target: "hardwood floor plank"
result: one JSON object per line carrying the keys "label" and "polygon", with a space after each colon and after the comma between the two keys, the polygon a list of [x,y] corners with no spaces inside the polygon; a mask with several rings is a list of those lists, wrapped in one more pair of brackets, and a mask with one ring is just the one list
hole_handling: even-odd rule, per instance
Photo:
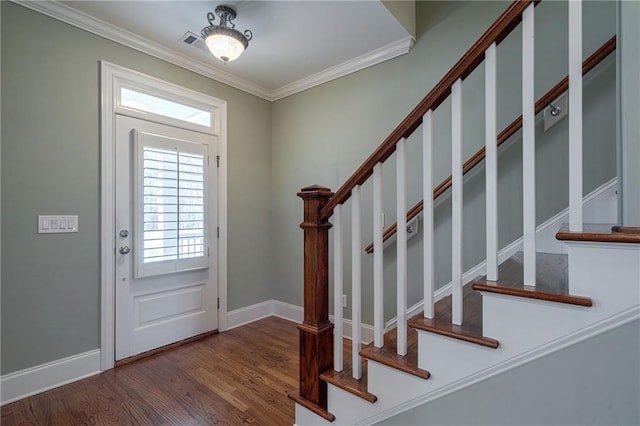
{"label": "hardwood floor plank", "polygon": [[218,335],[211,336],[129,363],[95,376],[3,406],[0,411],[0,421],[3,426],[24,425],[176,425],[184,426],[219,425],[277,425],[294,424],[294,406],[286,393],[296,391],[298,386],[298,332],[296,324],[279,318],[271,317]]}

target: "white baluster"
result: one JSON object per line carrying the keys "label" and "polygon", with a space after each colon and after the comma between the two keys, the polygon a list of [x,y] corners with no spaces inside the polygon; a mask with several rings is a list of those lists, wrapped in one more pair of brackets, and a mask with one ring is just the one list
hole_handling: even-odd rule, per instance
{"label": "white baluster", "polygon": [[435,277],[434,270],[434,211],[433,188],[433,134],[432,111],[430,110],[423,116],[423,258],[424,312],[424,317],[432,320],[434,313],[434,302],[433,298]]}
{"label": "white baluster", "polygon": [[383,227],[382,216],[383,218],[382,201],[383,194],[382,185],[382,163],[377,163],[373,170],[373,227],[374,283],[374,346],[380,348],[384,345],[384,310],[383,300],[384,296],[383,291]]}
{"label": "white baluster", "polygon": [[485,148],[486,158],[485,162],[486,182],[486,248],[487,280],[492,281],[498,281],[498,235],[497,190],[497,145],[496,112],[496,44],[494,41],[485,53]]}
{"label": "white baluster", "polygon": [[461,325],[463,320],[463,296],[462,269],[463,265],[462,261],[463,247],[462,223],[463,207],[463,172],[462,149],[462,80],[458,79],[452,86],[452,323],[456,325]]}
{"label": "white baluster", "polygon": [[535,110],[534,87],[534,5],[533,3],[523,12],[522,21],[522,86],[523,148],[523,239],[524,265],[524,285],[535,286],[536,280],[536,229],[535,152]]}
{"label": "white baluster", "polygon": [[359,353],[361,346],[361,256],[362,246],[361,223],[361,189],[360,185],[356,185],[352,191],[352,284],[352,370],[354,379],[360,379],[362,374],[362,367]]}
{"label": "white baluster", "polygon": [[583,207],[582,203],[583,185],[583,172],[582,168],[583,150],[582,141],[583,137],[582,126],[582,87],[583,83],[582,76],[582,0],[569,0],[569,109],[568,113],[569,117],[569,221],[570,231],[581,232],[583,223]]}
{"label": "white baluster", "polygon": [[407,301],[407,225],[406,214],[407,210],[406,203],[406,141],[403,137],[396,145],[396,194],[397,238],[396,242],[397,246],[397,354],[403,356],[407,354],[407,323],[406,319]]}
{"label": "white baluster", "polygon": [[333,259],[334,279],[334,370],[339,372],[343,370],[343,309],[342,305],[343,283],[343,250],[342,227],[342,205],[338,205],[334,208],[333,221],[334,255]]}

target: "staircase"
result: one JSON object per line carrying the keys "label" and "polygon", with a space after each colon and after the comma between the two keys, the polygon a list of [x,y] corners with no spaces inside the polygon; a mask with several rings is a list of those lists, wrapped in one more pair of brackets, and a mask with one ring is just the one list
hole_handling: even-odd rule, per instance
{"label": "staircase", "polygon": [[[289,397],[296,403],[296,425],[371,424],[640,317],[640,229],[583,223],[590,210],[604,211],[595,195],[583,198],[582,143],[582,78],[616,49],[615,37],[582,62],[582,26],[580,1],[569,2],[569,75],[536,101],[533,92],[534,14],[537,1],[515,1],[355,172],[335,193],[318,185],[303,188],[298,195],[304,200],[304,321],[300,326],[300,390]],[[535,116],[549,107],[552,100],[569,90],[569,208],[547,223],[536,226],[535,155]],[[523,237],[500,250],[498,245],[497,184],[498,147],[521,132],[523,148]],[[496,46],[517,27],[522,26],[523,72],[523,114],[499,133],[496,128]],[[483,164],[485,171],[486,211],[486,261],[470,270],[462,270],[463,177]],[[462,83],[478,66],[485,66],[485,147],[463,162],[462,155]],[[443,196],[451,199],[452,280],[449,286],[435,290],[434,202]],[[452,173],[436,186],[433,181],[433,112],[451,97]],[[424,298],[419,312],[407,306],[408,223],[421,214],[422,220]],[[343,205],[350,201],[351,211],[352,341],[344,340],[342,299],[343,289]],[[423,200],[407,211],[407,139],[416,131],[422,131],[423,157]],[[393,327],[384,324],[384,242],[396,237],[396,315]],[[362,255],[373,253],[373,342],[362,346]],[[382,167],[395,155],[397,223],[383,230]],[[363,250],[361,186],[371,178],[373,191],[373,242]],[[329,240],[331,227],[333,240],[333,324],[329,319]],[[599,193],[614,192],[616,183],[608,183]],[[596,219],[613,222],[618,218],[602,213]],[[559,221],[569,222],[558,230]]]}

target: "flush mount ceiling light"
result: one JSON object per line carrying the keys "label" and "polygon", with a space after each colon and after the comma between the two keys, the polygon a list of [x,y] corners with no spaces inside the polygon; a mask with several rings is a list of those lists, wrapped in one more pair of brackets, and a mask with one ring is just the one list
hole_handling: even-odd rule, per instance
{"label": "flush mount ceiling light", "polygon": [[249,42],[252,38],[252,32],[245,29],[244,34],[235,29],[235,24],[231,21],[236,18],[237,14],[236,10],[230,6],[226,5],[220,5],[215,8],[215,13],[220,19],[220,23],[216,26],[214,13],[208,12],[207,19],[210,25],[204,28],[201,33],[203,39],[213,55],[224,62],[232,61],[238,58],[248,46]]}

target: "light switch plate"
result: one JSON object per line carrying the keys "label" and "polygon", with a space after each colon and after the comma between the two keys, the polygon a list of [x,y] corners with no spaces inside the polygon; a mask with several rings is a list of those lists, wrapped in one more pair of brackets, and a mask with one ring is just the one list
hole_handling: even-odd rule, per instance
{"label": "light switch plate", "polygon": [[57,233],[78,233],[78,215],[38,215],[38,234]]}

